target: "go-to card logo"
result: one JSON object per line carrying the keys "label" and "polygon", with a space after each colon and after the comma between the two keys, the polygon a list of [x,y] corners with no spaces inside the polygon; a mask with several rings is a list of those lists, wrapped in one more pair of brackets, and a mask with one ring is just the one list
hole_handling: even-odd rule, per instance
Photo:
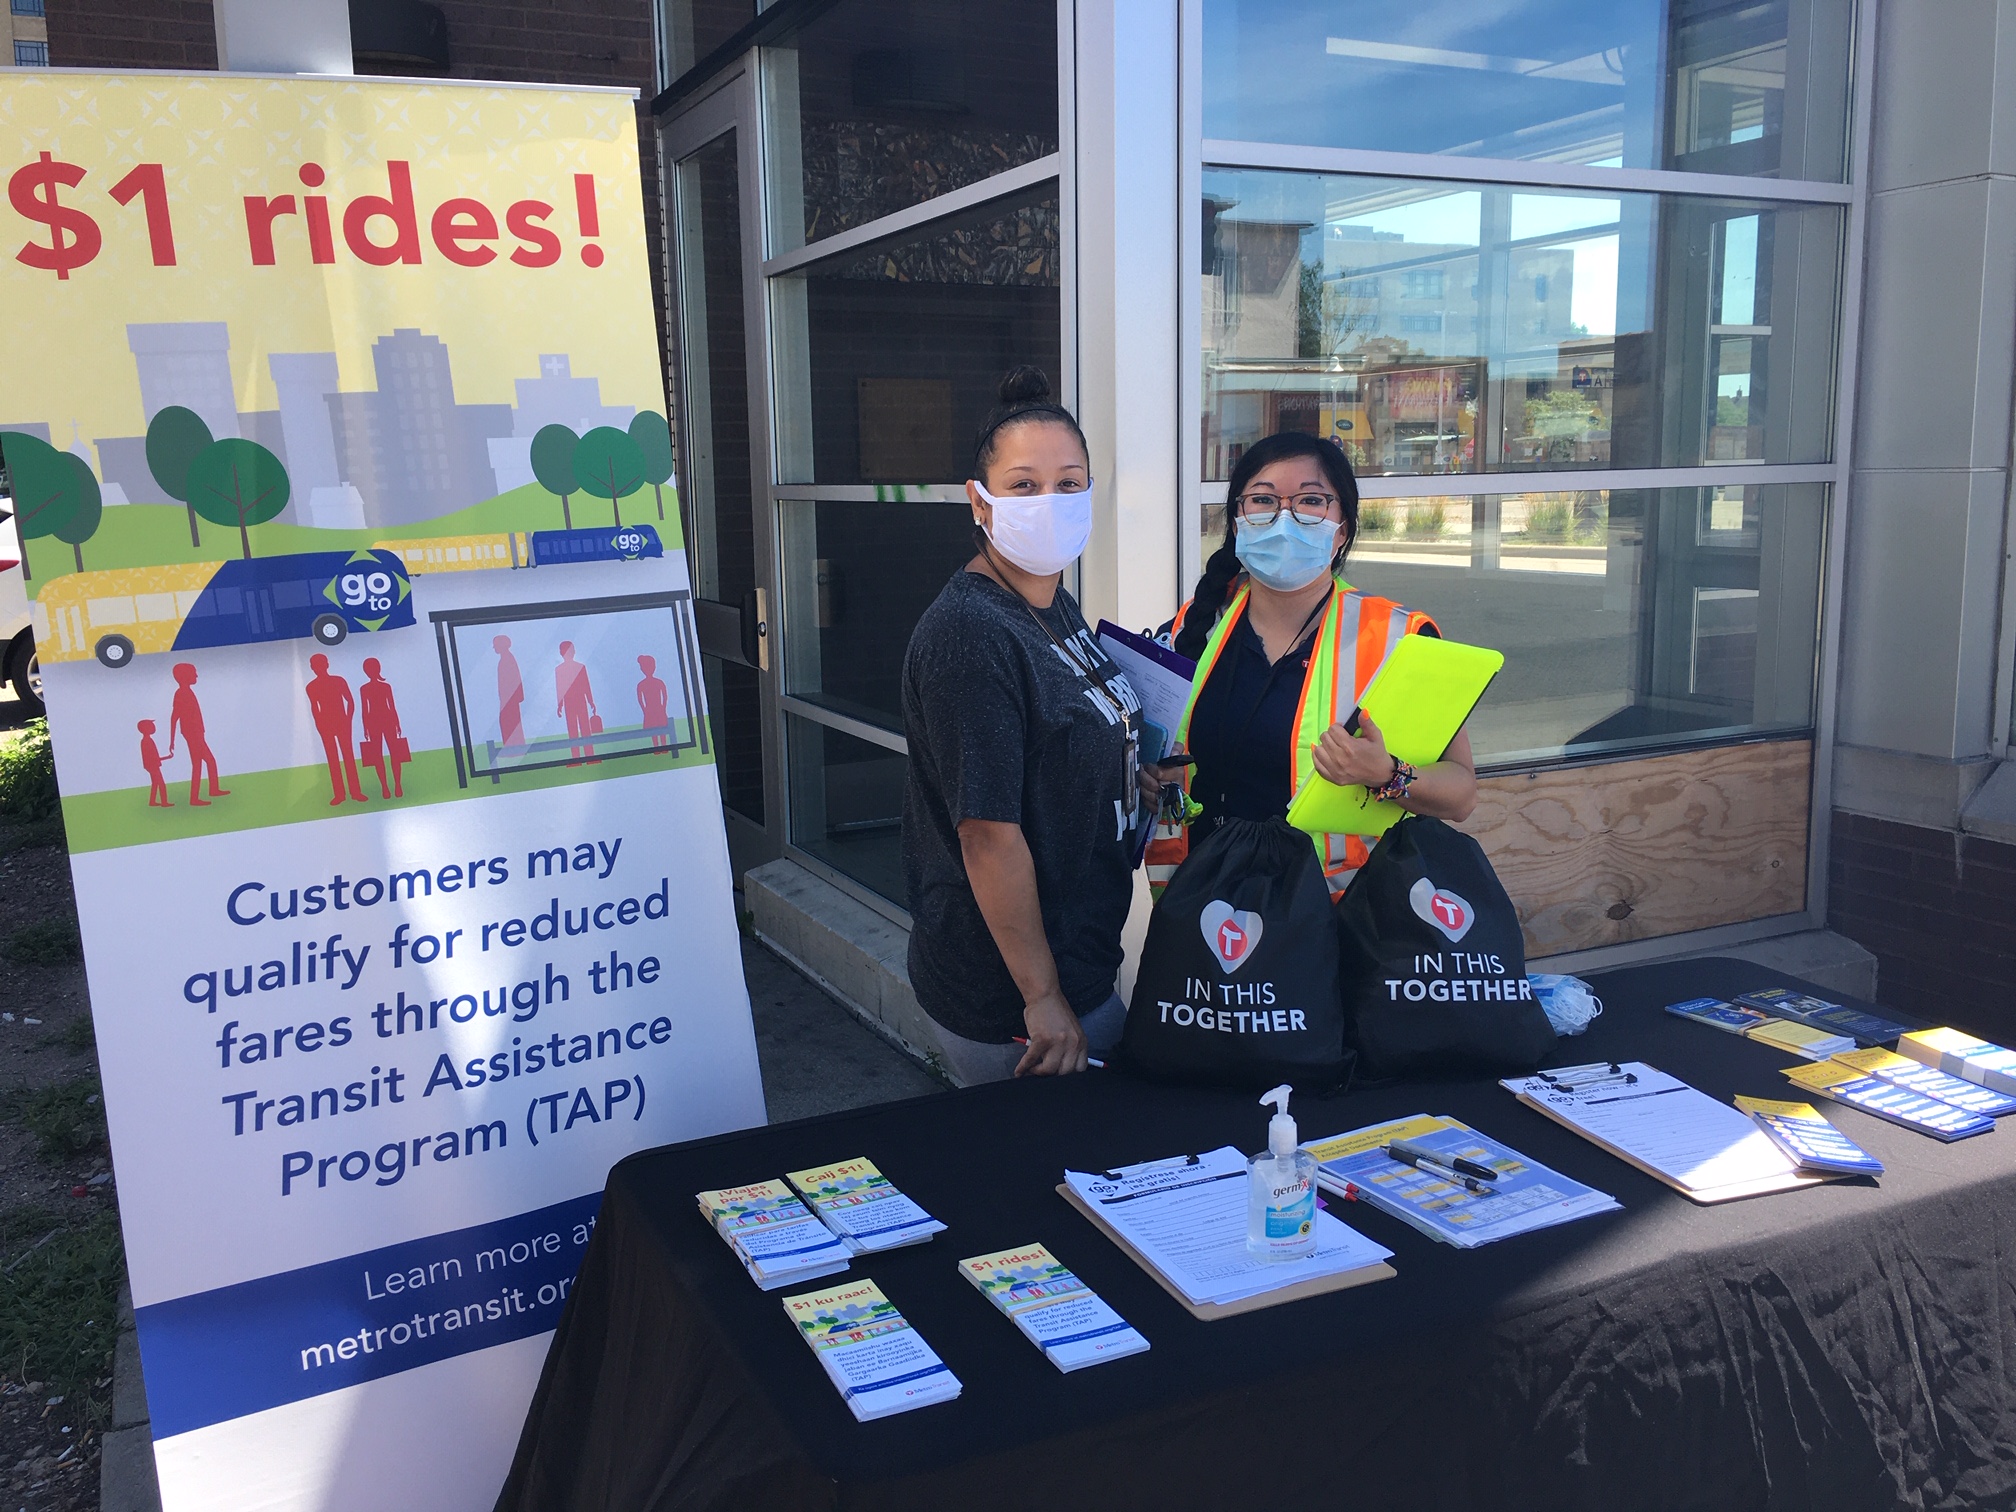
{"label": "go-to card logo", "polygon": [[1415,914],[1438,930],[1453,944],[1462,941],[1474,922],[1474,911],[1466,900],[1450,891],[1439,888],[1424,876],[1414,884],[1409,893],[1410,904]]}
{"label": "go-to card logo", "polygon": [[1258,913],[1234,908],[1223,900],[1214,900],[1205,906],[1200,915],[1200,926],[1207,945],[1227,975],[1234,973],[1244,964],[1258,944],[1263,932],[1263,919]]}

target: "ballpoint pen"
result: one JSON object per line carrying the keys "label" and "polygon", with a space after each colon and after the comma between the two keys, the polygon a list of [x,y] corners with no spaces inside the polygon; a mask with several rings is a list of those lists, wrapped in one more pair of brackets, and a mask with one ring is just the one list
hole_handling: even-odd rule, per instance
{"label": "ballpoint pen", "polygon": [[[1409,1145],[1402,1140],[1385,1146],[1384,1153],[1391,1159],[1445,1179],[1462,1186],[1472,1193],[1482,1195],[1496,1189],[1485,1185],[1485,1181],[1452,1166],[1450,1157]],[[1472,1170],[1487,1170],[1487,1178],[1495,1182],[1496,1172],[1480,1167],[1473,1162],[1463,1161],[1463,1165]]]}
{"label": "ballpoint pen", "polygon": [[1494,1168],[1463,1157],[1445,1154],[1425,1144],[1411,1140],[1394,1140],[1387,1147],[1394,1157],[1428,1161],[1451,1168],[1456,1173],[1484,1181],[1496,1181],[1499,1174]]}

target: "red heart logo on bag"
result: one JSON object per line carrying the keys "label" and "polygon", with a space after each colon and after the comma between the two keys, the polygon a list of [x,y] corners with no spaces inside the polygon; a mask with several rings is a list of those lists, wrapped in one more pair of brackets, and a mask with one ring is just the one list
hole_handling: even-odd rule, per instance
{"label": "red heart logo on bag", "polygon": [[1221,900],[1213,900],[1200,911],[1200,925],[1205,941],[1222,968],[1228,975],[1237,971],[1257,946],[1263,932],[1263,918],[1256,912],[1233,909],[1231,905]]}
{"label": "red heart logo on bag", "polygon": [[1409,902],[1416,915],[1437,929],[1453,943],[1460,942],[1474,923],[1474,911],[1466,900],[1450,891],[1437,887],[1425,877],[1415,883],[1409,893]]}

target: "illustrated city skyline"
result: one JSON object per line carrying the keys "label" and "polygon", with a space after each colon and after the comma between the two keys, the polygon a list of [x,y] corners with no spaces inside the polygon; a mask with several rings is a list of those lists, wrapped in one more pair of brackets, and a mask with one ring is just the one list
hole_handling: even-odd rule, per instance
{"label": "illustrated city skyline", "polygon": [[[342,390],[335,352],[271,353],[266,360],[279,398],[277,409],[239,411],[226,322],[129,323],[128,327],[146,421],[173,404],[201,415],[214,438],[245,437],[271,450],[287,467],[293,493],[282,522],[338,529],[385,528],[434,519],[535,481],[530,462],[531,439],[547,424],[565,424],[581,434],[596,426],[627,427],[636,407],[602,404],[598,378],[574,376],[568,354],[540,354],[538,377],[515,379],[516,404],[465,404],[455,399],[449,348],[440,338],[413,327],[396,328],[373,343],[374,390]],[[48,423],[0,424],[0,430],[24,431],[79,454],[99,475],[107,504],[167,501],[147,465],[144,435],[93,438],[94,460],[80,437],[53,437]]]}

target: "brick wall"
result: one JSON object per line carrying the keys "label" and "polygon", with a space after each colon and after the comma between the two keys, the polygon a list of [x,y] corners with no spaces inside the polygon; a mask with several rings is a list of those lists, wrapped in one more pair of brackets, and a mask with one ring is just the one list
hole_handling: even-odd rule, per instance
{"label": "brick wall", "polygon": [[[543,3],[502,3],[498,0],[436,0],[447,19],[452,77],[505,81],[613,85],[639,89],[638,127],[646,226],[662,353],[665,322],[656,144],[647,106],[655,87],[650,0],[547,0]],[[217,68],[214,16],[211,0],[47,0],[51,63],[58,67],[188,70]]]}
{"label": "brick wall", "polygon": [[213,10],[210,0],[47,0],[47,22],[52,66],[107,69],[144,68],[187,71],[216,69],[217,63]]}
{"label": "brick wall", "polygon": [[2004,1044],[2016,1044],[2016,846],[1836,811],[1833,821],[1829,926],[1863,945],[1878,957],[1880,998],[1908,1014],[1958,1027]]}

